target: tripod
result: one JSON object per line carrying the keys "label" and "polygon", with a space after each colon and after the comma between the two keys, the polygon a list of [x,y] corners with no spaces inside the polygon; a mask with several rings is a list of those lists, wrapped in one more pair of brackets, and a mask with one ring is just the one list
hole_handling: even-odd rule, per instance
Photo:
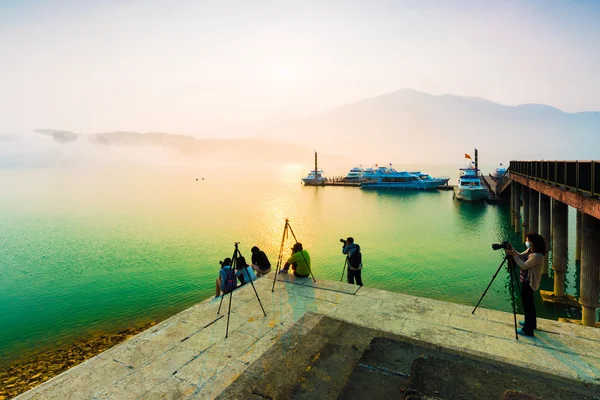
{"label": "tripod", "polygon": [[348,265],[348,255],[346,255],[344,264],[342,274],[340,280],[340,282],[343,282],[343,280],[347,265]]}
{"label": "tripod", "polygon": [[[239,241],[234,243],[235,249],[232,258],[232,262],[229,271],[227,271],[227,280],[233,280],[235,283],[236,277],[236,272],[237,258],[242,256],[238,248]],[[245,277],[250,283],[255,293],[256,297],[263,312],[264,316],[266,316],[266,313],[262,305],[261,301],[251,278],[245,266],[243,270],[246,275]],[[229,292],[229,305],[228,310],[226,330],[226,334],[225,338],[229,337],[228,336],[228,332],[232,300],[232,296],[234,289]],[[226,294],[224,292],[221,297],[220,304],[218,309],[217,314],[219,314],[222,306],[223,299]]]}
{"label": "tripod", "polygon": [[501,269],[504,263],[508,261],[508,269],[510,277],[511,294],[513,313],[514,323],[515,337],[518,341],[517,326],[516,313],[515,292],[514,288],[519,285],[514,282],[518,280],[515,276],[516,272],[514,260],[509,256],[505,254],[505,256],[484,292],[472,312],[474,314],[479,305]]}
{"label": "tripod", "polygon": [[[295,243],[298,243],[297,239],[289,223],[289,218],[285,218],[285,223],[278,259],[272,287],[272,292],[274,292],[274,288],[280,269],[281,271],[281,266],[283,262],[283,253],[285,242],[288,236],[288,230],[292,235],[294,239]],[[310,274],[314,282],[317,282],[313,274],[309,264],[306,259],[304,255],[303,251],[300,252],[305,262],[309,269]]]}

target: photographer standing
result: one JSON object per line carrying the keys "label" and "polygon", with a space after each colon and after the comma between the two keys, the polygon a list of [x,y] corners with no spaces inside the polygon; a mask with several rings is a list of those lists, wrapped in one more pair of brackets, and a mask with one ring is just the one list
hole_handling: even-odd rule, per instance
{"label": "photographer standing", "polygon": [[354,284],[356,278],[356,285],[363,286],[361,274],[362,266],[362,258],[359,245],[354,243],[354,239],[352,237],[348,237],[345,241],[342,239],[339,240],[343,243],[342,253],[347,256],[347,262],[348,266],[347,273],[348,284]]}
{"label": "photographer standing", "polygon": [[535,328],[537,330],[536,319],[536,314],[533,294],[539,289],[542,272],[543,259],[546,252],[546,247],[543,237],[536,233],[527,233],[525,245],[528,249],[520,254],[512,248],[506,250],[506,254],[512,256],[515,262],[521,268],[520,279],[522,286],[522,298],[525,320],[518,323],[523,327],[518,330],[519,334],[533,337]]}

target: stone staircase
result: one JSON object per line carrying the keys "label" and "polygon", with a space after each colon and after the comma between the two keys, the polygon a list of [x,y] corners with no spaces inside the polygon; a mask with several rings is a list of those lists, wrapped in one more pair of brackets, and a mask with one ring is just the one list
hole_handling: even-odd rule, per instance
{"label": "stone staircase", "polygon": [[230,385],[216,398],[221,399],[428,399],[436,400],[451,399],[530,399],[566,400],[571,399],[594,399],[600,397],[600,388],[510,365],[472,357],[411,339],[352,324],[316,314],[307,313],[281,337],[275,344],[253,363]]}

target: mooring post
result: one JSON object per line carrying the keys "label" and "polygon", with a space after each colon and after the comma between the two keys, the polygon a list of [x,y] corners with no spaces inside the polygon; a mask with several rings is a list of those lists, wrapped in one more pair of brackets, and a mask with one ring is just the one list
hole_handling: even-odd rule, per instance
{"label": "mooring post", "polygon": [[582,324],[586,326],[596,326],[596,309],[598,306],[598,282],[600,278],[600,220],[583,213],[581,224],[581,245],[582,249],[580,288],[581,294],[579,302],[582,306]]}
{"label": "mooring post", "polygon": [[543,275],[548,275],[549,260],[548,255],[551,246],[550,225],[550,197],[544,194],[540,194],[540,212],[539,229],[539,233],[543,238],[545,242],[546,246],[546,254],[544,257],[542,272]]}
{"label": "mooring post", "polygon": [[521,209],[520,211],[521,203],[521,198],[522,186],[519,182],[514,182],[515,184],[515,202],[514,211],[515,209],[514,218],[515,218],[514,225],[515,233],[519,232],[521,228]]}
{"label": "mooring post", "polygon": [[523,212],[522,221],[522,240],[524,241],[527,233],[529,233],[529,226],[528,228],[529,218],[530,207],[529,198],[530,190],[527,186],[523,186],[522,191]]}
{"label": "mooring post", "polygon": [[579,210],[577,210],[576,215],[576,236],[575,261],[581,261],[581,250],[582,242],[581,244],[582,226],[582,212]]}
{"label": "mooring post", "polygon": [[538,227],[539,223],[539,192],[533,189],[529,189],[529,219],[528,228],[530,233],[539,233]]}
{"label": "mooring post", "polygon": [[564,286],[565,274],[567,267],[568,229],[568,209],[567,205],[552,198],[552,268],[554,271],[554,296],[557,298],[564,298]]}

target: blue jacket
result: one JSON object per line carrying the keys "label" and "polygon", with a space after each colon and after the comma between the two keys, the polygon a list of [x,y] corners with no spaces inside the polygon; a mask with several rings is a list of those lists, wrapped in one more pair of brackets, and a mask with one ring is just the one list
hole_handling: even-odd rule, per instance
{"label": "blue jacket", "polygon": [[[360,251],[360,247],[358,244],[354,243],[350,243],[342,247],[342,253],[347,255],[349,259],[355,251]],[[360,266],[356,268],[357,267],[351,267],[348,263],[348,268],[354,270],[358,270],[362,269],[362,261],[360,265]]]}

